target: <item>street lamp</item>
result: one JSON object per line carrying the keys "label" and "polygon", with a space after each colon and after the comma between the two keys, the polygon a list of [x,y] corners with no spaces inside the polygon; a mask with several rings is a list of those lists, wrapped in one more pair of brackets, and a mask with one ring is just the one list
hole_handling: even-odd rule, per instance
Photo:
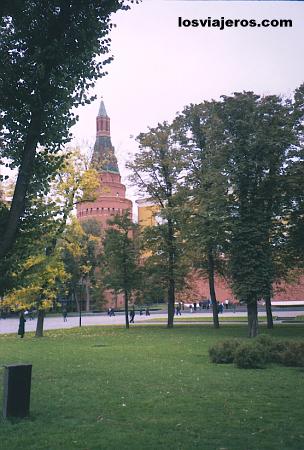
{"label": "street lamp", "polygon": [[80,288],[79,305],[79,327],[83,326],[82,325],[82,303],[83,287],[82,279],[80,280],[79,280],[78,284]]}

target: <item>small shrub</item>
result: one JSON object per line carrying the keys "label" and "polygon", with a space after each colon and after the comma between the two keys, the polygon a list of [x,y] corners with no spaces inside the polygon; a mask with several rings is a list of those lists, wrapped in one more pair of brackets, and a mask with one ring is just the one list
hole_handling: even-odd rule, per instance
{"label": "small shrub", "polygon": [[262,346],[264,350],[265,356],[267,362],[273,362],[273,354],[275,343],[275,341],[269,335],[261,334],[256,337],[254,341],[255,344],[258,345]]}
{"label": "small shrub", "polygon": [[304,342],[300,342],[288,341],[285,346],[285,347],[279,354],[279,361],[282,365],[289,366],[300,367],[304,367]]}
{"label": "small shrub", "polygon": [[228,340],[220,342],[214,345],[213,347],[209,348],[209,356],[211,360],[213,363],[222,364],[226,364],[233,363],[236,349],[237,349],[240,344],[236,339],[231,339],[233,340]]}
{"label": "small shrub", "polygon": [[219,364],[224,364],[235,363],[238,368],[253,369],[259,369],[264,368],[267,363],[277,363],[287,366],[304,367],[304,342],[276,340],[267,335],[259,335],[256,339],[241,343],[235,339],[226,340],[218,343],[209,349],[209,355],[211,362]]}
{"label": "small shrub", "polygon": [[249,342],[240,345],[236,350],[235,355],[234,362],[238,368],[250,369],[254,369],[258,368],[259,369],[264,368],[268,360],[267,354],[268,354],[267,350],[258,342]]}
{"label": "small shrub", "polygon": [[269,335],[265,334],[260,334],[255,338],[255,342],[257,342],[265,348],[272,348],[273,344],[274,344],[274,340]]}
{"label": "small shrub", "polygon": [[267,362],[274,363],[280,363],[281,355],[287,348],[288,344],[288,341],[282,341],[274,339],[267,335],[261,334],[256,338],[255,342],[262,346],[264,349]]}
{"label": "small shrub", "polygon": [[288,349],[289,343],[288,341],[274,340],[272,344],[272,346],[269,350],[269,362],[277,363],[281,364],[282,354]]}

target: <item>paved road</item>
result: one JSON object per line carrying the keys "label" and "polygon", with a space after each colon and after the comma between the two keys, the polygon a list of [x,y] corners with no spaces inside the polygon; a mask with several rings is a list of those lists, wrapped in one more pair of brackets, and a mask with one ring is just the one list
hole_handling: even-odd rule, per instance
{"label": "paved road", "polygon": [[[109,317],[105,314],[86,315],[82,316],[82,326],[105,325],[111,325],[124,324],[125,321],[124,314],[119,313],[113,317]],[[45,317],[44,328],[45,330],[58,329],[65,329],[77,327],[79,326],[79,318],[75,316],[69,316],[67,322],[63,322],[63,317]],[[10,318],[6,319],[0,319],[0,334],[16,333],[18,329],[18,318]],[[278,311],[273,311],[273,316],[282,317],[294,317],[297,315],[304,315],[304,310],[280,310]],[[156,313],[152,312],[150,317],[146,317],[145,315],[141,316],[137,313],[135,317],[135,324],[151,319],[163,318],[167,317],[165,312],[158,312]],[[206,317],[212,317],[212,312],[198,312],[196,313],[184,312],[182,317],[187,317],[190,319],[193,317],[198,317],[202,318],[202,322]],[[26,332],[35,331],[36,327],[36,319],[32,320],[27,319],[26,326]],[[224,318],[231,315],[238,316],[247,316],[246,312],[237,312],[234,314],[230,312],[224,312],[220,317]],[[259,312],[259,317],[265,317],[267,313],[263,312]]]}

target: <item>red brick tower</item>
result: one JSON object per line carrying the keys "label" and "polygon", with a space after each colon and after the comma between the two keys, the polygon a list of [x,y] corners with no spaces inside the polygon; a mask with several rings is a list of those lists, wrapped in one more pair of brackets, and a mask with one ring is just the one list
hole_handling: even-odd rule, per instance
{"label": "red brick tower", "polygon": [[96,219],[102,224],[103,228],[107,228],[107,220],[117,214],[122,214],[128,209],[132,219],[132,202],[125,198],[126,187],[121,182],[121,178],[113,146],[111,142],[110,131],[110,119],[107,114],[103,100],[101,100],[99,111],[96,120],[96,138],[91,163],[97,170],[100,175],[101,185],[98,191],[97,199],[93,202],[87,202],[77,205],[77,217],[80,221],[88,219]]}

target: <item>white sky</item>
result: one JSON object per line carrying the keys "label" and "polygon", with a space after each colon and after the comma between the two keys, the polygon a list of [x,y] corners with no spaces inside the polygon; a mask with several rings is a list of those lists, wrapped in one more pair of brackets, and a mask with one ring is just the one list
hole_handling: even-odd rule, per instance
{"label": "white sky", "polygon": [[[95,136],[95,122],[101,95],[103,96],[107,112],[111,119],[111,135],[123,180],[127,185],[127,174],[124,165],[129,153],[134,153],[137,147],[134,137],[160,122],[173,119],[177,111],[181,111],[184,106],[213,98],[218,99],[220,95],[245,90],[252,90],[260,94],[281,94],[290,95],[304,80],[304,2],[220,1],[213,2],[194,0],[181,1],[167,0],[144,0],[140,5],[133,5],[131,10],[113,15],[113,21],[118,26],[111,32],[113,61],[107,68],[108,75],[98,81],[95,92],[100,98],[90,105],[77,109],[80,119],[72,130],[77,142],[94,144]],[[223,16],[227,19],[293,19],[293,28],[231,28],[221,31],[217,28],[181,28],[177,26],[179,17],[190,19],[219,18]],[[133,200],[137,197],[132,189],[126,194]]]}

